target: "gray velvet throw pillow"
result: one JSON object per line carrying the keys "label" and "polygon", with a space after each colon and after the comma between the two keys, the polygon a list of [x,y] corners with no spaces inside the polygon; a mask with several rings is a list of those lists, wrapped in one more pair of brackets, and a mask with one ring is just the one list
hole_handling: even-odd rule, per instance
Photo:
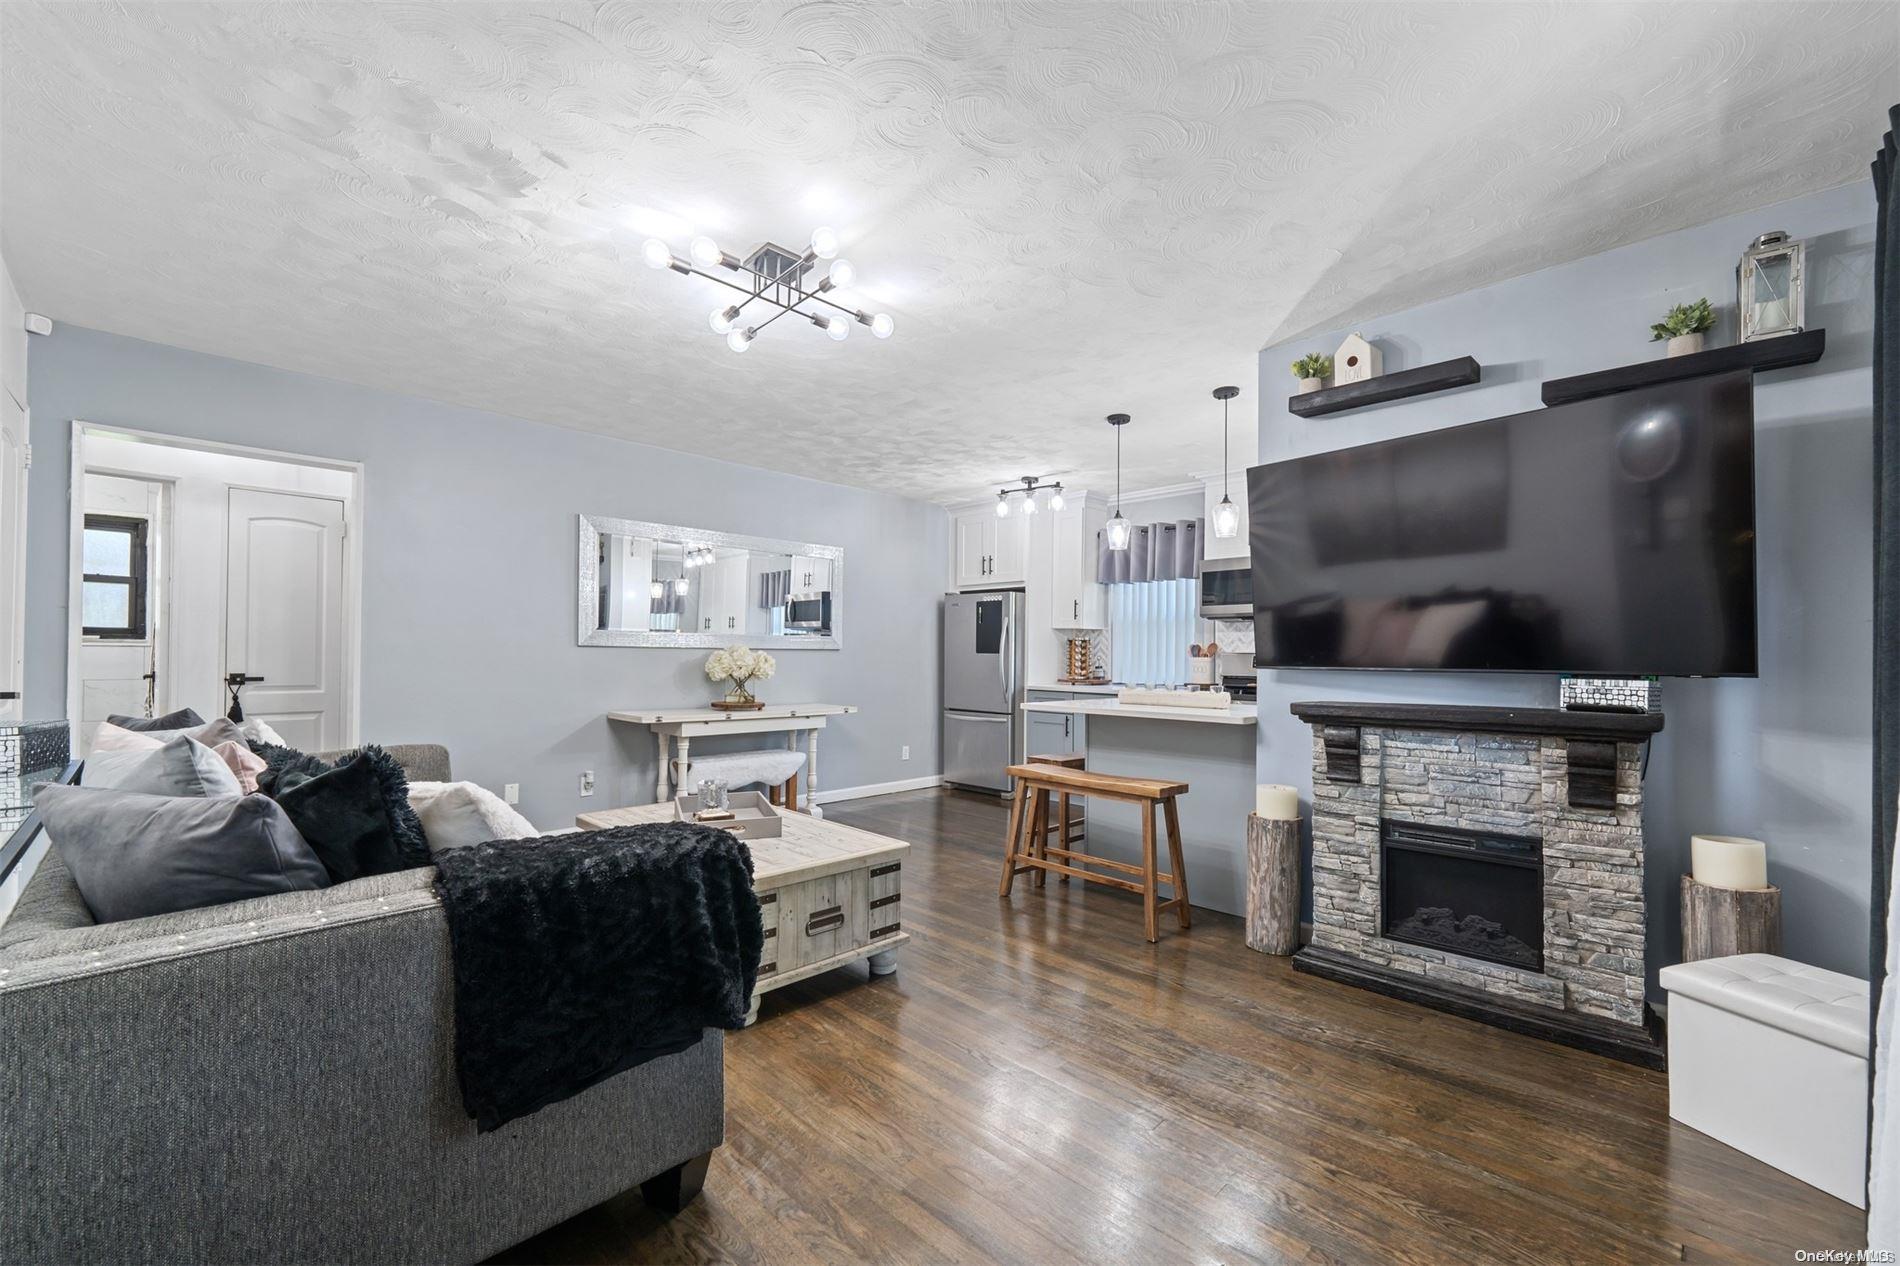
{"label": "gray velvet throw pillow", "polygon": [[236,775],[219,755],[198,741],[181,734],[155,750],[95,751],[86,758],[80,777],[81,786],[177,797],[234,797],[244,794]]}
{"label": "gray velvet throw pillow", "polygon": [[210,906],[269,894],[323,888],[330,882],[322,863],[297,832],[280,806],[266,797],[179,798],[92,787],[47,784],[33,798],[52,843],[97,921],[105,923]]}
{"label": "gray velvet throw pillow", "polygon": [[124,729],[136,732],[170,731],[197,728],[206,724],[202,717],[189,707],[156,717],[144,718],[118,714],[109,715],[106,719],[108,723]]}

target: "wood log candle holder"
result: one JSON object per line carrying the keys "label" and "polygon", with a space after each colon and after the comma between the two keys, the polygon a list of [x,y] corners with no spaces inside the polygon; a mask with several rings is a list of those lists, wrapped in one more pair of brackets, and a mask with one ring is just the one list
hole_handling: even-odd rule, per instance
{"label": "wood log candle holder", "polygon": [[1772,886],[1760,889],[1728,889],[1697,883],[1691,875],[1683,875],[1681,885],[1683,962],[1748,953],[1780,954],[1781,950],[1780,890]]}
{"label": "wood log candle holder", "polygon": [[1298,819],[1271,819],[1249,814],[1247,838],[1248,882],[1245,935],[1247,946],[1259,952],[1282,956],[1292,955],[1299,947],[1300,888],[1299,883],[1300,840]]}

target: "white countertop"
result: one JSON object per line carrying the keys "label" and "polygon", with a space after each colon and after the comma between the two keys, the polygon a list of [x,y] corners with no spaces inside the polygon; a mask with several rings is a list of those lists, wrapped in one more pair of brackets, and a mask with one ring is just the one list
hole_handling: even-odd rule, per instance
{"label": "white countertop", "polygon": [[1078,694],[1093,694],[1115,696],[1122,687],[1114,684],[1076,684],[1056,682],[1043,684],[1031,684],[1025,688],[1030,691],[1059,692]]}
{"label": "white countertop", "polygon": [[1235,726],[1252,726],[1257,724],[1257,704],[1237,703],[1226,709],[1123,704],[1114,699],[1058,700],[1025,702],[1022,711],[1078,715],[1089,717],[1118,717]]}

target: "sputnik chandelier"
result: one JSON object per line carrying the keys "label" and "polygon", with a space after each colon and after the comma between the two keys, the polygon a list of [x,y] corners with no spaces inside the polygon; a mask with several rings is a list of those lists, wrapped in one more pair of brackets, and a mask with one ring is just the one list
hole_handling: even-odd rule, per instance
{"label": "sputnik chandelier", "polygon": [[[713,332],[725,335],[728,346],[735,352],[745,352],[761,330],[789,313],[804,318],[838,342],[848,337],[853,322],[867,326],[878,339],[889,338],[895,328],[893,318],[884,312],[873,315],[844,305],[829,296],[853,283],[856,271],[848,260],[838,259],[839,239],[834,230],[824,226],[813,231],[808,246],[802,253],[768,242],[741,259],[723,251],[712,238],[702,235],[691,240],[688,259],[677,258],[664,240],[649,238],[643,246],[643,258],[650,267],[699,276],[739,293],[739,299],[710,313],[709,324]],[[808,287],[807,278],[819,258],[830,261],[825,278]],[[718,267],[743,276],[737,283],[708,270]],[[747,309],[755,304],[754,317],[776,308],[762,320],[748,319]],[[804,308],[807,303],[833,309],[830,314]]]}

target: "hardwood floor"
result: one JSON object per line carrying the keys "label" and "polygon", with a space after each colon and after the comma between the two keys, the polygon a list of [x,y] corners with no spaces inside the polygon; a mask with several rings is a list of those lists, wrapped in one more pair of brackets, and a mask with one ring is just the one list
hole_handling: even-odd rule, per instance
{"label": "hardwood floor", "polygon": [[1860,1212],[1669,1120],[1665,1076],[1306,976],[1244,947],[1240,920],[1197,909],[1192,930],[1144,943],[1138,899],[1091,885],[1018,885],[1007,902],[996,897],[1006,816],[1000,801],[930,790],[830,807],[835,819],[913,841],[904,887],[904,925],[913,935],[894,976],[868,982],[862,965],[767,994],[758,1026],[727,1037],[728,1131],[699,1201],[668,1221],[646,1210],[635,1192],[606,1203],[502,1255],[504,1262],[1449,1262],[1791,1261],[1797,1249],[1851,1248],[1863,1243]]}

